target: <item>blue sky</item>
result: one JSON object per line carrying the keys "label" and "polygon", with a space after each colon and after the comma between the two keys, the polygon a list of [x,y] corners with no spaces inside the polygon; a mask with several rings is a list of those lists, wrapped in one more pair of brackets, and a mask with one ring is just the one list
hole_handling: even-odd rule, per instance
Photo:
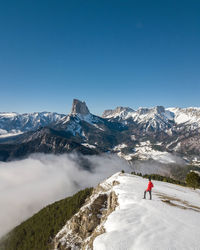
{"label": "blue sky", "polygon": [[157,105],[186,107],[187,106],[200,106],[200,0],[187,1],[181,0],[154,1],[98,0],[14,0],[1,1],[0,8],[0,88],[1,92],[0,105],[0,112],[7,111],[15,111],[20,113],[38,111],[55,111],[61,113],[68,113],[71,108],[72,99],[76,98],[86,101],[92,113],[101,114],[104,109],[114,108],[118,106],[128,106],[136,109],[141,106],[149,107]]}

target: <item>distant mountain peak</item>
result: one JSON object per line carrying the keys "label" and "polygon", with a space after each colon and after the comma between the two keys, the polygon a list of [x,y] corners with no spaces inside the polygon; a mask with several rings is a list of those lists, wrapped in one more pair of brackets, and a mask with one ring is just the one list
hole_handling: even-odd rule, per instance
{"label": "distant mountain peak", "polygon": [[77,114],[86,115],[90,114],[89,110],[85,102],[83,102],[77,99],[74,99],[73,101],[71,114]]}
{"label": "distant mountain peak", "polygon": [[103,118],[107,118],[111,116],[111,117],[115,115],[119,114],[123,112],[134,112],[134,110],[128,107],[122,107],[120,106],[116,108],[112,110],[112,109],[105,110],[102,115]]}

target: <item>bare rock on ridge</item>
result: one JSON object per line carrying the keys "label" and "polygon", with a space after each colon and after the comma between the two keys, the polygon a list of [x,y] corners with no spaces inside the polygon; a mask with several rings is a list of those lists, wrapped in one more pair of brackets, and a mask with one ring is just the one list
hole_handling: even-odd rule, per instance
{"label": "bare rock on ridge", "polygon": [[118,185],[119,183],[115,181],[111,182],[105,182],[98,185],[93,191],[91,197],[87,200],[85,205],[80,209],[78,213],[73,216],[60,231],[53,240],[52,245],[53,250],[93,250],[93,242],[96,237],[101,234],[105,232],[104,224],[109,214],[113,212],[118,204],[117,197],[115,193],[112,189],[113,185]]}
{"label": "bare rock on ridge", "polygon": [[85,115],[90,114],[89,110],[85,102],[83,102],[79,101],[81,100],[75,99],[73,101],[71,114],[78,114]]}

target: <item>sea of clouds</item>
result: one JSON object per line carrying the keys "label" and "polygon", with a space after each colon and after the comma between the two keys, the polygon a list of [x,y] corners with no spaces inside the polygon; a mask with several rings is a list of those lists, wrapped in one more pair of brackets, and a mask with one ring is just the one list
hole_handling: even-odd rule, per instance
{"label": "sea of clouds", "polygon": [[0,237],[5,234],[17,225],[31,216],[45,206],[51,203],[71,195],[84,188],[89,187],[93,187],[106,178],[115,173],[123,169],[130,172],[130,167],[126,161],[112,155],[94,156],[83,156],[75,154],[67,154],[56,156],[57,155],[34,154],[27,159],[9,162],[0,162],[0,199],[1,203],[0,208]]}
{"label": "sea of clouds", "polygon": [[[73,154],[54,155],[52,154],[33,154],[26,159],[9,162],[0,162],[0,237],[2,236],[19,224],[47,205],[64,198],[70,196],[78,191],[87,187],[95,187],[97,184],[113,174],[123,169],[126,172],[134,171],[138,173],[147,174],[155,173],[163,175],[170,175],[171,167],[164,165],[159,162],[153,161],[136,161],[130,165],[128,162],[115,155],[110,154],[106,154],[98,156],[85,156],[73,153]],[[180,158],[177,158],[176,162],[180,162]]]}

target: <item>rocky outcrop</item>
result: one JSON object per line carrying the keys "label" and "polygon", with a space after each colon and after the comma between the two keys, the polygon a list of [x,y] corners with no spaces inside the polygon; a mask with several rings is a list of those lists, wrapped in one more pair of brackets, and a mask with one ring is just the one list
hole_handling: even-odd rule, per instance
{"label": "rocky outcrop", "polygon": [[77,114],[86,115],[90,113],[88,108],[85,102],[81,102],[80,100],[76,99],[73,100],[71,115],[72,114]]}
{"label": "rocky outcrop", "polygon": [[116,180],[115,182],[99,184],[94,190],[92,194],[88,200],[87,200],[85,205],[80,209],[80,211],[71,218],[57,235],[53,241],[53,249],[68,250],[93,250],[93,242],[96,237],[101,234],[105,232],[104,226],[103,226],[109,214],[113,212],[118,204],[117,201],[117,196],[112,189],[113,186],[119,184]]}

